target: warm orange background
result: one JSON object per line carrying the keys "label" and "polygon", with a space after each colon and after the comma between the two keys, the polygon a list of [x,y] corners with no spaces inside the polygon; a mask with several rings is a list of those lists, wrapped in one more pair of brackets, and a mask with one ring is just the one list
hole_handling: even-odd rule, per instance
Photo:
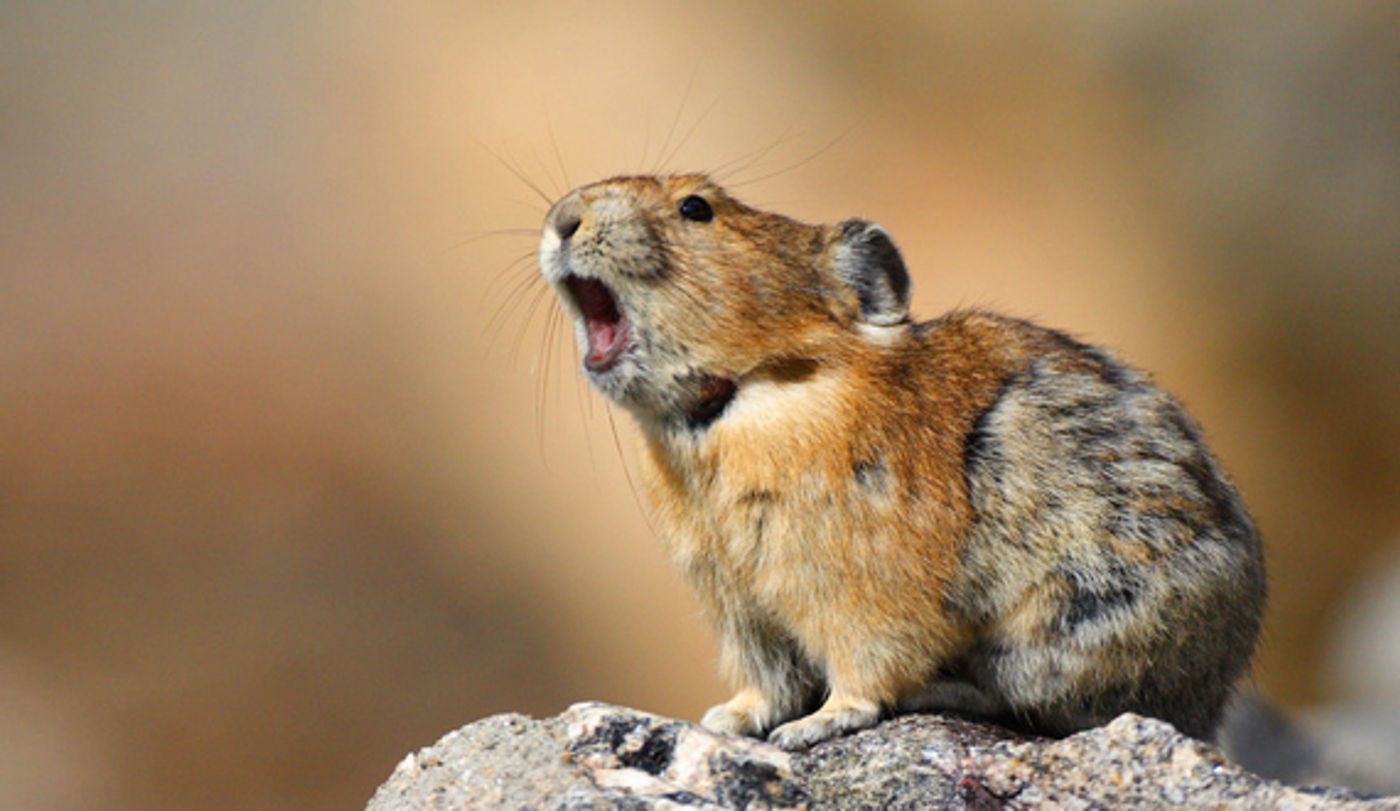
{"label": "warm orange background", "polygon": [[1400,15],[1393,3],[1020,5],[749,3],[666,4],[152,4],[37,3],[0,12],[0,806],[19,808],[356,808],[407,751],[466,721],[506,709],[549,714],[576,700],[602,699],[692,718],[721,697],[709,635],[650,534],[624,474],[633,429],[618,412],[619,456],[601,400],[580,388],[567,340],[544,341],[552,301],[532,309],[532,235],[545,205],[491,155],[499,154],[552,196],[570,184],[656,165],[698,170],[756,156],[727,176],[748,200],[808,220],[877,219],[895,235],[915,276],[917,313],[977,304],[1035,317],[1123,351],[1191,405],[1244,492],[1269,542],[1273,597],[1256,683],[1292,707],[1327,699],[1328,632],[1349,588],[1400,538],[1400,93]]}

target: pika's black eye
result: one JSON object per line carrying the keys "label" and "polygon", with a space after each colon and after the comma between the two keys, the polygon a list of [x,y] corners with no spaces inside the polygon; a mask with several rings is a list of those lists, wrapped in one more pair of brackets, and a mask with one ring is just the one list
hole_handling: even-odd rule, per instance
{"label": "pika's black eye", "polygon": [[707,222],[713,219],[713,211],[709,203],[703,198],[697,195],[691,195],[686,197],[679,203],[678,210],[681,216],[687,219],[700,222]]}

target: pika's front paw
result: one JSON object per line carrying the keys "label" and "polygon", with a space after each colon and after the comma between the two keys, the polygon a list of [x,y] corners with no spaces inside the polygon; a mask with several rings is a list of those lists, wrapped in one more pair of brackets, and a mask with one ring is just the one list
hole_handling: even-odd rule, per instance
{"label": "pika's front paw", "polygon": [[861,706],[824,707],[811,715],[778,726],[768,737],[769,742],[785,750],[792,751],[802,750],[840,735],[874,726],[879,721],[879,711],[875,706]]}
{"label": "pika's front paw", "polygon": [[702,727],[717,733],[753,737],[761,737],[768,719],[769,711],[769,703],[756,691],[746,690],[741,692],[729,701],[711,708],[699,722]]}
{"label": "pika's front paw", "polygon": [[760,731],[753,718],[744,712],[737,712],[729,708],[728,704],[721,704],[713,707],[705,713],[699,724],[704,728],[717,733],[741,736],[756,736]]}

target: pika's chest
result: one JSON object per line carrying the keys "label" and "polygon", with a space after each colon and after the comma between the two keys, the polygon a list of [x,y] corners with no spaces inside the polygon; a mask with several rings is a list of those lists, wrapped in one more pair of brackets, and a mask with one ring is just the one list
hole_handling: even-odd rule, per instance
{"label": "pika's chest", "polygon": [[955,513],[935,489],[913,481],[892,437],[872,437],[848,406],[838,382],[818,383],[799,392],[780,388],[752,393],[705,436],[687,443],[650,442],[647,480],[658,527],[671,556],[692,581],[745,598],[779,594],[797,584],[817,584],[865,567],[900,565],[900,561],[926,554],[926,545],[937,540],[940,517]]}
{"label": "pika's chest", "polygon": [[661,536],[669,554],[687,578],[711,591],[720,591],[747,599],[759,599],[791,588],[793,583],[809,582],[820,562],[840,555],[845,540],[862,533],[862,506],[846,490],[846,483],[831,475],[825,458],[789,450],[791,460],[801,462],[781,471],[752,468],[725,459],[714,465],[709,474],[690,482],[688,492],[653,494]]}
{"label": "pika's chest", "polygon": [[828,377],[793,383],[758,381],[748,383],[727,409],[722,419],[706,430],[652,438],[648,445],[647,481],[650,499],[674,553],[684,557],[703,556],[740,565],[796,534],[809,535],[823,525],[838,520],[846,506],[842,470],[849,468],[849,424],[841,380]]}

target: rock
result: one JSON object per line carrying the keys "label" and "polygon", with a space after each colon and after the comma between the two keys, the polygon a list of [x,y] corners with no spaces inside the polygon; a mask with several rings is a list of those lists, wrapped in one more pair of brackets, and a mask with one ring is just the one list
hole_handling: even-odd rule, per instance
{"label": "rock", "polygon": [[789,753],[759,741],[716,735],[689,723],[604,704],[583,703],[542,721],[518,715],[498,715],[451,732],[432,746],[406,757],[368,803],[369,811],[488,808],[570,809],[711,808],[905,808],[1154,807],[1169,806],[1302,809],[1341,808],[1400,808],[1400,798],[1368,799],[1339,789],[1299,788],[1268,781],[1227,762],[1216,748],[1182,735],[1166,722],[1127,714],[1102,727],[1059,740],[1028,737],[994,726],[934,715],[901,716],[869,730],[821,744],[804,753]]}

